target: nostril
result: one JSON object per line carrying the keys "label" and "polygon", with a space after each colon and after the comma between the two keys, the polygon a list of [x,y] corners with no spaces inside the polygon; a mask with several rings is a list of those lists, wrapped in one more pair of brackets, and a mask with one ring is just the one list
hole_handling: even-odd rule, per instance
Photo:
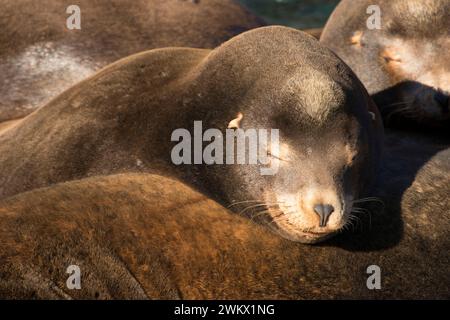
{"label": "nostril", "polygon": [[327,205],[319,204],[314,206],[314,210],[318,215],[320,219],[319,227],[325,227],[328,221],[330,215],[334,212],[334,207],[331,205]]}
{"label": "nostril", "polygon": [[447,110],[448,112],[449,104],[449,95],[441,91],[437,91],[434,95],[434,97],[435,101],[439,103],[440,106],[444,108],[444,110]]}

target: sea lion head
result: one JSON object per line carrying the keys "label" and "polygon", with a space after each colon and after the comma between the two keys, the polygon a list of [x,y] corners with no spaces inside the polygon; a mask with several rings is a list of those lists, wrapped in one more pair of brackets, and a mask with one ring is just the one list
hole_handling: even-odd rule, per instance
{"label": "sea lion head", "polygon": [[[244,33],[212,52],[207,58],[196,88],[189,88],[190,95],[199,89],[197,104],[206,103],[207,115],[203,117],[208,127],[235,130],[263,132],[267,137],[267,143],[259,144],[258,153],[268,158],[268,163],[227,164],[203,166],[199,179],[207,181],[208,189],[213,194],[222,194],[221,200],[236,212],[267,225],[285,238],[306,243],[314,243],[328,238],[350,223],[358,200],[366,195],[378,167],[382,132],[381,120],[375,106],[359,81],[349,68],[330,51],[320,45],[318,41],[303,33],[289,28],[279,27],[267,27]],[[245,146],[247,161],[250,148],[249,137]],[[269,174],[262,172],[263,168],[277,168]],[[278,140],[270,136],[275,130],[279,130]]]}
{"label": "sea lion head", "polygon": [[[332,15],[321,38],[322,42],[337,53],[355,72],[362,81],[379,106],[387,125],[394,126],[411,126],[425,128],[447,128],[450,123],[450,63],[450,2],[446,0],[410,0],[394,1],[379,0],[375,1],[342,1]],[[377,14],[376,9],[367,11],[375,5],[379,7],[379,28],[370,29],[367,22]]]}

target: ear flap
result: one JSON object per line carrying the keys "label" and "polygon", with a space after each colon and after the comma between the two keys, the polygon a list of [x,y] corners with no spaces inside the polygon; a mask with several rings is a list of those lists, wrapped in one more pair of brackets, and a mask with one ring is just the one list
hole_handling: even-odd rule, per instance
{"label": "ear flap", "polygon": [[237,115],[237,118],[236,118],[229,122],[227,129],[239,129],[240,127],[240,123],[243,118],[243,114],[239,112]]}

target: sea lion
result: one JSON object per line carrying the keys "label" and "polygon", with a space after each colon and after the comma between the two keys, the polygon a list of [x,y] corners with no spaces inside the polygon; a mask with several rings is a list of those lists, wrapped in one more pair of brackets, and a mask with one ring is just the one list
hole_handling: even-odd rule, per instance
{"label": "sea lion", "polygon": [[[115,176],[87,178],[21,194],[0,202],[0,299],[314,299],[449,299],[450,276],[448,272],[450,241],[448,235],[449,211],[428,210],[420,212],[422,205],[403,212],[403,231],[398,243],[385,243],[401,226],[391,214],[375,215],[370,236],[355,237],[351,232],[335,239],[353,249],[347,249],[341,246],[306,246],[283,239],[242,217],[234,214],[217,203],[178,181],[155,175],[141,174],[124,174]],[[367,285],[371,273],[366,270],[374,264],[380,268],[381,289],[370,290]],[[448,162],[440,171],[427,171],[427,165],[419,175],[418,181],[428,183],[424,175],[435,181],[450,169]],[[72,272],[69,266],[79,267],[81,289],[69,289],[67,283]],[[437,191],[444,195],[442,206],[448,210],[448,195],[450,184],[438,184]],[[416,193],[418,203],[432,199],[433,195],[428,192]],[[376,247],[381,241],[386,246]]]}
{"label": "sea lion", "polygon": [[385,147],[386,151],[384,155],[383,166],[380,170],[380,179],[383,183],[378,188],[378,197],[391,204],[390,211],[393,216],[397,211],[405,215],[416,217],[417,221],[407,221],[415,231],[416,236],[431,239],[435,236],[431,229],[450,230],[448,224],[435,222],[436,226],[428,226],[429,223],[434,223],[427,218],[431,215],[447,214],[450,205],[448,197],[450,185],[450,141],[449,137],[404,131],[391,129],[386,131]]}
{"label": "sea lion", "polygon": [[[22,117],[30,113],[76,83],[86,78],[104,66],[128,55],[155,48],[173,46],[183,46],[203,48],[213,48],[241,32],[264,25],[263,21],[232,0],[209,0],[195,1],[173,0],[103,0],[99,1],[81,0],[75,2],[67,0],[4,0],[1,5],[0,16],[0,96],[0,122]],[[67,22],[75,12],[72,8],[75,3],[81,11],[81,29],[68,29]]]}
{"label": "sea lion", "polygon": [[[388,126],[417,130],[436,131],[447,131],[450,127],[450,112],[449,108],[450,80],[450,2],[446,0],[366,0],[358,1],[344,0],[338,5],[328,21],[321,36],[321,42],[333,50],[349,65],[361,80],[379,107]],[[369,29],[366,24],[371,15],[366,13],[369,7],[378,6],[381,14],[380,29]],[[376,11],[370,11],[373,17]]]}
{"label": "sea lion", "polygon": [[[283,27],[264,27],[243,33],[213,50],[178,48],[159,49],[135,55],[115,63],[63,93],[51,102],[0,135],[0,197],[6,197],[35,188],[84,177],[122,172],[154,172],[183,179],[226,205],[233,205],[233,209],[253,216],[258,221],[271,221],[270,226],[283,236],[296,241],[313,242],[325,239],[345,226],[351,214],[352,202],[369,193],[380,163],[383,124],[374,104],[357,78],[344,63],[312,37],[294,29]],[[244,129],[279,130],[279,151],[273,151],[270,143],[259,149],[279,171],[272,175],[261,175],[262,164],[223,164],[209,165],[202,161],[195,165],[175,165],[172,155],[176,143],[172,141],[175,131],[182,130],[196,137],[195,121],[201,121],[204,129],[216,129],[222,137],[228,136],[224,129],[232,122]],[[248,156],[250,148],[248,143],[243,146]]]}
{"label": "sea lion", "polygon": [[[413,229],[416,230],[415,236],[419,238],[426,239],[432,241],[440,241],[440,235],[443,231],[449,233],[450,229],[448,216],[450,205],[450,148],[448,148],[439,152],[420,169],[411,187],[408,188],[402,198],[402,212],[407,215],[414,214],[415,219],[408,221]],[[442,251],[442,259],[448,266],[450,261],[449,255],[444,252],[450,252],[448,245]],[[430,220],[428,216],[432,213],[439,215],[441,214],[446,221],[441,222]],[[446,283],[450,286],[450,282]]]}

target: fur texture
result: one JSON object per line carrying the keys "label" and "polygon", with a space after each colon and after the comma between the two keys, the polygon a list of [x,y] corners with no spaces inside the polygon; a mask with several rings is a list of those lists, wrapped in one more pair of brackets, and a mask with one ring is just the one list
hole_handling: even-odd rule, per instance
{"label": "fur texture", "polygon": [[[288,215],[289,208],[280,206],[285,215],[273,224],[292,240],[313,241],[336,232],[347,223],[351,201],[367,194],[380,166],[382,135],[382,123],[375,106],[357,78],[346,65],[311,36],[291,28],[281,27],[264,27],[243,33],[213,50],[182,48],[167,48],[145,52],[126,58],[107,67],[92,77],[78,84],[0,135],[0,197],[6,197],[35,188],[89,176],[106,175],[123,172],[151,172],[179,178],[208,193],[225,205],[241,201],[285,202],[295,211]],[[216,128],[226,137],[225,129],[238,113],[244,114],[240,125],[245,129],[280,129],[280,143],[289,153],[290,161],[284,161],[275,175],[261,176],[260,165],[173,165],[171,152],[176,143],[170,140],[174,130],[184,128],[193,134],[194,121],[202,121],[203,129]],[[332,204],[336,211],[319,231],[319,216],[314,210],[315,204]],[[280,213],[273,210],[259,217],[271,219]],[[271,157],[271,163],[281,161]]]}
{"label": "fur texture", "polygon": [[[450,2],[446,0],[361,0],[357,1],[345,0],[338,5],[328,21],[321,36],[321,42],[338,54],[356,73],[372,96],[382,112],[386,126],[412,129],[416,131],[444,131],[448,133],[450,125]],[[366,22],[375,16],[373,11],[370,15],[366,12],[371,5],[376,5],[380,10],[380,29],[369,29]]]}
{"label": "fur texture", "polygon": [[26,0],[3,0],[1,4],[0,19],[0,94],[0,122],[25,116],[55,97],[69,87],[91,75],[104,66],[119,59],[135,53],[159,47],[182,46],[201,48],[213,48],[241,32],[264,25],[263,21],[232,0],[207,0],[197,1],[175,0],[103,0],[99,1],[81,0],[76,2],[81,11],[81,30],[69,30],[66,26],[66,9],[75,3],[68,0],[44,0],[40,1]]}
{"label": "fur texture", "polygon": [[[406,202],[401,225],[391,213],[374,216],[371,233],[360,236],[348,233],[323,246],[306,246],[285,240],[246,219],[231,213],[220,205],[182,183],[161,176],[141,174],[127,174],[105,177],[97,177],[63,184],[22,194],[0,202],[0,279],[0,297],[4,299],[148,299],[319,299],[323,298],[380,299],[448,299],[450,281],[448,271],[448,211],[427,210],[422,212],[412,203]],[[415,192],[415,201],[422,202],[422,208],[429,203],[436,210],[436,202],[430,201],[429,192],[416,192],[421,185],[431,179],[444,195],[450,191],[448,182],[439,178],[448,168],[448,161],[441,169],[427,170],[449,156],[447,151],[434,158],[419,174],[418,179],[407,192]],[[373,264],[380,265],[382,272],[382,290],[372,290],[366,288],[366,268]],[[69,265],[78,265],[81,269],[81,290],[68,290],[66,286],[67,275],[66,270]],[[396,243],[388,243],[391,235],[398,232],[403,233]],[[448,208],[448,199],[442,198],[442,207]]]}

